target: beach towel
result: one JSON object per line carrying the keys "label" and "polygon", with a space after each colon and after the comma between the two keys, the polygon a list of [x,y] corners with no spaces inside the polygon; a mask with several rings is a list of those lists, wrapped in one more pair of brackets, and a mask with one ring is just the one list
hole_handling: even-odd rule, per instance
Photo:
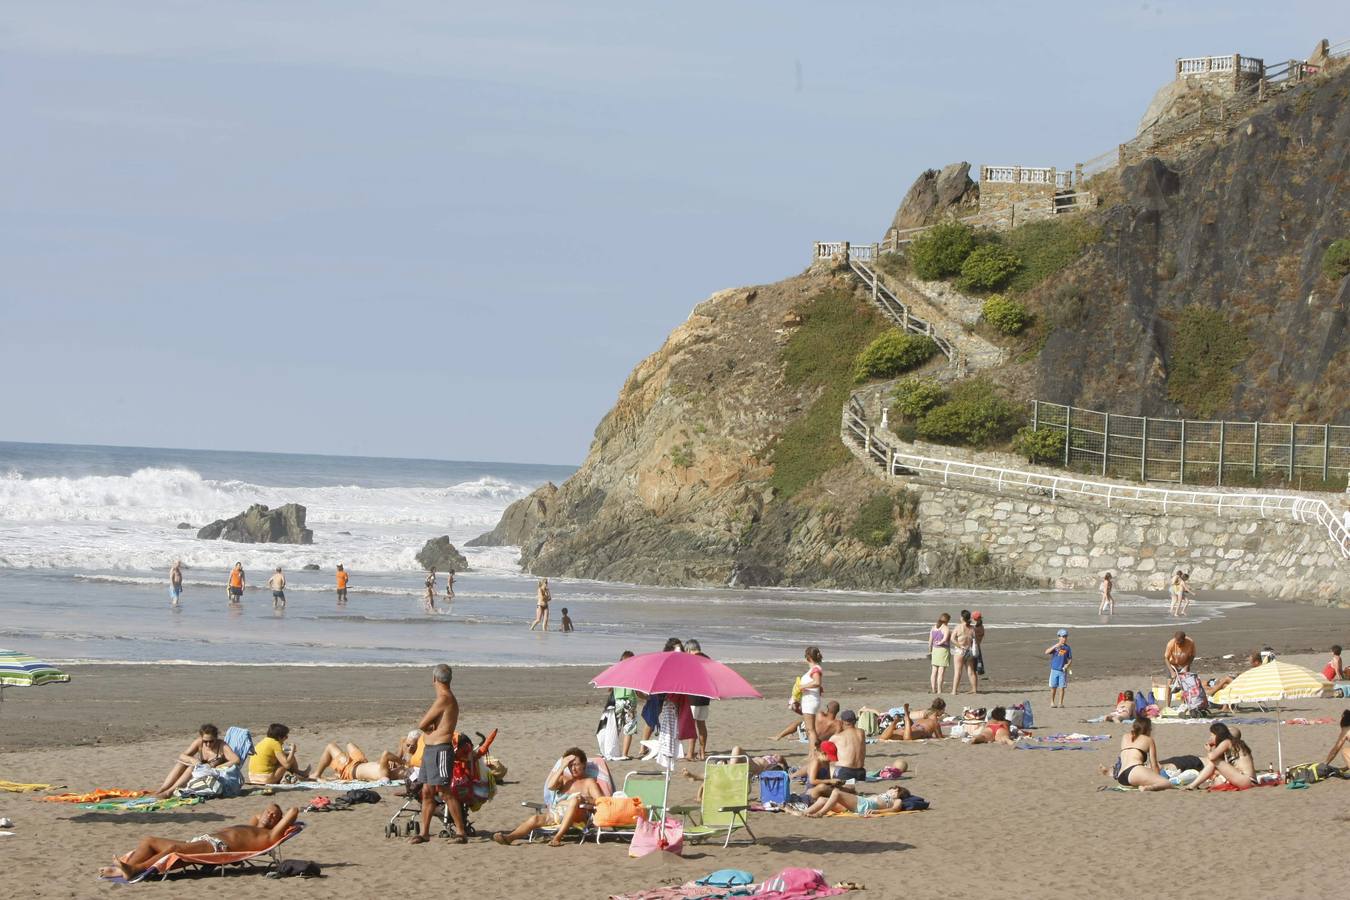
{"label": "beach towel", "polygon": [[338,780],[306,781],[287,784],[264,785],[250,784],[245,787],[255,790],[259,788],[271,788],[275,790],[320,790],[334,792],[342,792],[358,789],[370,789],[400,785],[403,782],[387,779],[373,781],[354,781]]}
{"label": "beach towel", "polygon": [[1265,717],[1241,717],[1219,716],[1206,718],[1161,717],[1153,720],[1155,725],[1177,724],[1190,725],[1207,725],[1219,722],[1231,725],[1252,725],[1271,724],[1275,722],[1275,718]]}
{"label": "beach towel", "polygon": [[183,798],[173,797],[163,799],[150,796],[145,797],[113,799],[92,803],[81,803],[79,809],[115,812],[156,812],[200,804],[204,800],[194,797]]}
{"label": "beach towel", "polygon": [[7,781],[0,781],[0,791],[19,793],[44,791],[51,789],[54,785],[46,784],[38,784],[22,783]]}
{"label": "beach towel", "polygon": [[69,793],[39,798],[41,802],[72,803],[96,803],[111,799],[124,798],[137,798],[146,796],[149,792],[143,791],[129,791],[118,789],[98,789],[91,792],[80,794]]}
{"label": "beach towel", "polygon": [[835,809],[824,815],[827,817],[877,818],[905,814],[921,812],[921,809],[894,809],[878,810],[873,812],[867,816],[861,816],[852,811],[840,809]]}
{"label": "beach towel", "polygon": [[790,867],[784,869],[760,885],[754,894],[762,900],[811,900],[815,898],[839,895],[848,892],[844,889],[830,887],[826,881],[822,871],[798,867]]}
{"label": "beach towel", "polygon": [[1282,724],[1287,725],[1325,725],[1332,724],[1334,720],[1328,717],[1308,719],[1310,718],[1301,718],[1286,719],[1282,720]]}
{"label": "beach towel", "polygon": [[1081,745],[1061,744],[1023,743],[1016,743],[1014,749],[1023,750],[1071,751],[1089,751],[1094,749],[1093,747]]}
{"label": "beach towel", "polygon": [[247,729],[237,726],[232,726],[227,729],[224,738],[225,743],[235,752],[239,759],[241,768],[247,766],[248,758],[256,752],[251,734]]}
{"label": "beach towel", "polygon": [[1254,783],[1246,787],[1242,787],[1229,783],[1225,783],[1212,785],[1207,788],[1207,792],[1232,792],[1249,790],[1256,787],[1269,786],[1277,786],[1283,783],[1280,779],[1274,781]]}
{"label": "beach towel", "polygon": [[1050,743],[1070,744],[1094,742],[1108,740],[1109,735],[1090,735],[1078,733],[1061,733],[1045,736],[1038,736],[1037,740],[1041,742]]}

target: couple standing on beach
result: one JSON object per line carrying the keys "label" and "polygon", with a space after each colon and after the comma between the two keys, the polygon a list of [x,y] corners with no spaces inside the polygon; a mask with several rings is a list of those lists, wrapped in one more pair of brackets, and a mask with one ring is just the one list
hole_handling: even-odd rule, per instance
{"label": "couple standing on beach", "polygon": [[957,695],[963,674],[968,675],[972,693],[978,693],[979,677],[984,674],[982,647],[985,631],[982,615],[979,611],[961,610],[961,622],[955,627],[950,626],[950,614],[942,613],[930,633],[929,644],[931,660],[930,689],[933,694],[941,694],[946,668],[953,668],[952,693]]}

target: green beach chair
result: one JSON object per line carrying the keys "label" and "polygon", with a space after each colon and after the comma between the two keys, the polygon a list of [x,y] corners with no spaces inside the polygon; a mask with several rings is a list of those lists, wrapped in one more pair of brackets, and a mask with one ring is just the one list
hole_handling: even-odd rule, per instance
{"label": "green beach chair", "polygon": [[[665,801],[665,774],[659,771],[633,771],[626,774],[621,791],[625,796],[638,798],[647,812],[647,817],[655,822],[664,811],[663,805]],[[607,827],[595,826],[597,845],[605,835],[622,840],[631,840],[636,827]]]}
{"label": "green beach chair", "polygon": [[684,815],[687,820],[683,837],[688,841],[705,840],[725,833],[723,847],[728,847],[736,828],[744,828],[750,839],[743,843],[756,843],[757,839],[748,823],[748,813],[750,798],[750,768],[748,756],[708,756],[705,763],[702,799],[700,807],[671,807],[670,812]]}

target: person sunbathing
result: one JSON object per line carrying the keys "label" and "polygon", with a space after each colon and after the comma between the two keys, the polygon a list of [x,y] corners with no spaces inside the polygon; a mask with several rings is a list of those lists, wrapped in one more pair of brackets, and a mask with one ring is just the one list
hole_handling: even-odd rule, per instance
{"label": "person sunbathing", "polygon": [[1343,711],[1340,720],[1340,733],[1326,759],[1326,764],[1331,765],[1338,753],[1342,755],[1347,766],[1350,766],[1350,726],[1350,709]]}
{"label": "person sunbathing", "polygon": [[909,796],[909,792],[904,788],[896,786],[879,795],[861,795],[838,789],[833,790],[828,796],[821,797],[805,810],[799,812],[789,807],[788,811],[793,814],[809,817],[822,817],[836,810],[848,811],[864,817],[880,812],[903,809],[903,799]]}
{"label": "person sunbathing", "polygon": [[198,736],[178,758],[159,788],[153,792],[156,797],[167,798],[191,779],[194,768],[198,765],[205,765],[213,768],[232,764],[237,766],[241,762],[237,754],[220,738],[217,727],[213,724],[203,724],[199,729]]}
{"label": "person sunbathing", "polygon": [[564,762],[547,782],[546,789],[556,794],[555,802],[546,812],[528,817],[510,833],[496,832],[491,836],[494,842],[507,845],[528,836],[534,829],[557,826],[554,836],[549,842],[549,846],[558,847],[574,823],[583,818],[603,793],[595,779],[585,777],[587,761],[585,753],[578,748],[571,748],[564,752]]}
{"label": "person sunbathing", "polygon": [[1114,710],[1104,717],[1104,721],[1121,722],[1132,720],[1135,716],[1135,696],[1133,690],[1125,690],[1121,695]]}
{"label": "person sunbathing", "polygon": [[[840,704],[836,701],[831,700],[826,703],[823,708],[816,713],[814,723],[817,739],[822,741],[831,738],[840,729],[841,724],[836,717],[840,710]],[[803,726],[802,719],[798,718],[776,735],[775,740],[781,740],[793,735]]]}
{"label": "person sunbathing", "polygon": [[946,709],[945,701],[940,697],[934,699],[928,709],[916,716],[911,714],[910,707],[907,703],[903,705],[903,720],[891,721],[877,739],[881,741],[908,741],[943,737],[941,721]]}
{"label": "person sunbathing", "polygon": [[[1231,684],[1237,676],[1232,673],[1228,673],[1210,680],[1205,685],[1205,689],[1208,696],[1212,697],[1219,691]],[[1264,662],[1260,651],[1253,651],[1249,656],[1249,668],[1257,668]]]}
{"label": "person sunbathing", "polygon": [[260,814],[251,818],[248,825],[231,826],[184,841],[155,837],[144,837],[134,850],[114,860],[114,866],[99,869],[100,877],[113,878],[119,875],[128,879],[134,879],[166,854],[200,855],[227,852],[262,852],[280,841],[297,821],[300,810],[295,806],[283,813],[278,804],[272,803]]}
{"label": "person sunbathing", "polygon": [[1241,733],[1235,729],[1231,730],[1222,722],[1210,725],[1210,736],[1205,744],[1208,752],[1198,778],[1185,788],[1193,791],[1220,775],[1227,783],[1239,788],[1250,788],[1255,782],[1255,768],[1251,750],[1241,738]]}
{"label": "person sunbathing", "polygon": [[370,761],[361,749],[353,743],[348,743],[345,752],[334,743],[328,743],[324,749],[313,771],[313,777],[321,780],[328,769],[332,768],[338,781],[377,781],[402,779],[406,774],[406,764],[403,758],[389,751],[383,751],[377,761]]}
{"label": "person sunbathing", "polygon": [[1006,708],[1000,706],[992,709],[988,720],[983,727],[976,730],[970,737],[970,744],[999,743],[1009,746],[1015,746],[1016,741],[1012,738],[1010,724],[1006,716]]}

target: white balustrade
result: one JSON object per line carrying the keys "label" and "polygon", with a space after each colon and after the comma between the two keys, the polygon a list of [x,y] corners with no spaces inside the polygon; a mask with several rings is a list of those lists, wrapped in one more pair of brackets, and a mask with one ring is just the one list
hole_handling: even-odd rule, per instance
{"label": "white balustrade", "polygon": [[1009,166],[983,166],[981,170],[981,182],[1014,183],[1016,180],[1016,171],[1017,167]]}

